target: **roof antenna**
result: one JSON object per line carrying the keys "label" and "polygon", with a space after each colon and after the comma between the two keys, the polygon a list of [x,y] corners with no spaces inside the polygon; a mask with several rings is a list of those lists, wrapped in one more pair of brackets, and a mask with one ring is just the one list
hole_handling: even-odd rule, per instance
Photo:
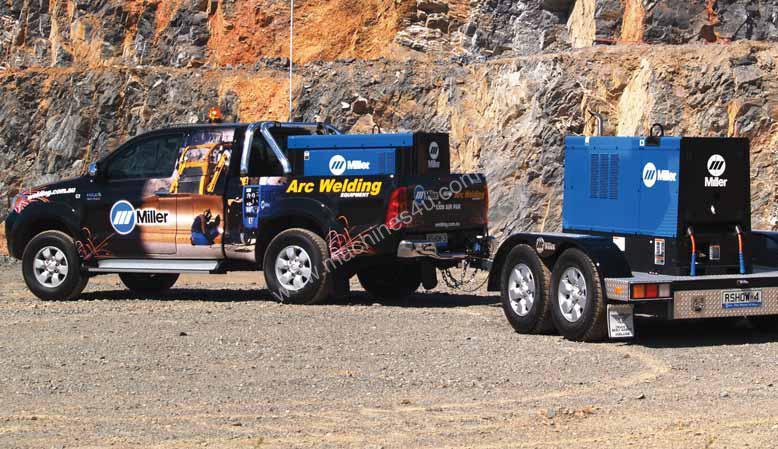
{"label": "roof antenna", "polygon": [[289,121],[292,122],[293,116],[293,55],[294,11],[294,0],[290,0],[290,37],[289,60]]}

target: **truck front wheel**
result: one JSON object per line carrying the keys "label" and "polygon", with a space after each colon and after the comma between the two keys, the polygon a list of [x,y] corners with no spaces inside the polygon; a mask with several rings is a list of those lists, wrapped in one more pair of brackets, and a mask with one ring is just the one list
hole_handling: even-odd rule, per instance
{"label": "truck front wheel", "polygon": [[406,298],[414,293],[420,287],[422,280],[422,274],[421,265],[409,263],[387,263],[372,266],[368,268],[360,270],[357,274],[359,280],[362,287],[372,296],[382,300],[398,300]]}
{"label": "truck front wheel", "polygon": [[520,333],[531,334],[544,333],[553,330],[553,325],[548,297],[549,285],[551,274],[534,249],[523,243],[513,248],[505,259],[501,274],[501,300],[506,317],[515,330]]}
{"label": "truck front wheel", "polygon": [[597,268],[589,257],[581,251],[573,248],[565,251],[559,258],[554,268],[551,280],[551,307],[552,315],[555,326],[561,335],[570,340],[591,342],[603,340],[607,334],[606,321],[606,305]]}
{"label": "truck front wheel", "polygon": [[160,294],[170,289],[175,284],[179,277],[179,274],[151,274],[129,273],[121,273],[119,276],[124,285],[133,292],[144,294]]}
{"label": "truck front wheel", "polygon": [[58,231],[46,231],[34,237],[25,248],[22,259],[22,268],[24,280],[32,293],[40,299],[50,301],[76,299],[84,289],[88,281],[88,274],[82,271],[79,256],[73,239],[65,233]]}
{"label": "truck front wheel", "polygon": [[318,235],[308,230],[300,228],[286,230],[277,235],[269,244],[264,256],[263,267],[267,287],[280,302],[300,304],[313,304],[320,303],[327,299],[331,275],[326,271],[325,262],[329,253],[325,241]]}

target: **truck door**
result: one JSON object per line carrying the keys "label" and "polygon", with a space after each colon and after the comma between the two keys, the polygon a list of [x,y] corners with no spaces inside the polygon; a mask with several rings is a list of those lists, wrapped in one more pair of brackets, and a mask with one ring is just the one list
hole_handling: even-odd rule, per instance
{"label": "truck door", "polygon": [[262,217],[271,213],[277,198],[283,195],[286,182],[283,167],[262,136],[255,135],[249,147],[248,170],[245,177],[241,177],[240,168],[243,146],[236,151],[230,167],[226,191],[226,206],[227,226],[225,230],[225,252],[227,257],[240,260],[255,261],[255,246],[259,235]]}
{"label": "truck door", "polygon": [[206,128],[193,132],[187,136],[180,154],[170,192],[175,196],[178,214],[176,255],[182,259],[223,259],[224,234],[226,227],[224,206],[225,190],[235,137],[235,128]]}
{"label": "truck door", "polygon": [[119,149],[100,166],[101,174],[94,193],[90,192],[86,200],[87,216],[85,226],[87,235],[100,250],[96,257],[141,258],[151,255],[171,255],[176,253],[176,225],[177,209],[176,200],[170,196],[169,188],[178,153],[184,138],[182,132],[156,135],[134,141]]}

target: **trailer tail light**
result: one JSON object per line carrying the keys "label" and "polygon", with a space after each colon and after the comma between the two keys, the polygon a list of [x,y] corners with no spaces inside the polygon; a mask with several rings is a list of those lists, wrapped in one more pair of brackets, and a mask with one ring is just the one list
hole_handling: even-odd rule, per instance
{"label": "trailer tail light", "polygon": [[655,284],[633,284],[631,288],[631,299],[636,300],[665,299],[670,298],[670,284]]}
{"label": "trailer tail light", "polygon": [[393,230],[398,230],[410,224],[410,218],[411,218],[408,205],[408,189],[405,187],[400,187],[391,192],[385,219],[386,226]]}

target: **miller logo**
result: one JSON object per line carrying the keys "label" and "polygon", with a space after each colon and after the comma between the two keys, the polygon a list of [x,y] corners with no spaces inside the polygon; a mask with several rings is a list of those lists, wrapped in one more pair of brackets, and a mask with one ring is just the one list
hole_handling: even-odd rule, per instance
{"label": "miller logo", "polygon": [[329,169],[332,174],[336,176],[343,175],[347,170],[370,170],[370,162],[358,160],[351,160],[347,161],[342,155],[334,155],[329,162]]}
{"label": "miller logo", "polygon": [[423,186],[419,185],[417,185],[414,189],[414,199],[415,203],[422,203],[426,198],[426,192]]}
{"label": "miller logo", "polygon": [[438,160],[440,153],[440,148],[436,141],[432,141],[429,146],[428,150],[429,156],[428,164],[428,168],[440,168],[440,161]]}
{"label": "miller logo", "polygon": [[726,187],[728,180],[719,177],[723,175],[726,169],[726,160],[719,154],[714,154],[707,160],[707,168],[708,172],[711,176],[709,177],[705,176],[705,187],[711,187],[715,188],[722,187]]}
{"label": "miller logo", "polygon": [[165,211],[158,211],[152,208],[144,209],[135,209],[131,203],[126,200],[119,200],[112,207],[109,216],[111,225],[116,232],[121,235],[128,235],[135,229],[136,225],[141,226],[147,226],[164,225],[168,223],[169,212]]}
{"label": "miller logo", "polygon": [[652,162],[647,162],[644,167],[642,174],[642,179],[644,184],[647,188],[651,188],[655,185],[657,181],[668,182],[676,182],[677,178],[677,173],[669,170],[658,170]]}
{"label": "miller logo", "polygon": [[332,174],[336,176],[340,176],[346,171],[347,167],[347,161],[343,156],[339,155],[335,155],[330,159],[329,164],[329,169]]}
{"label": "miller logo", "polygon": [[131,203],[125,200],[122,200],[115,203],[112,207],[110,213],[110,221],[113,228],[119,235],[128,235],[134,230],[136,223],[135,210]]}

